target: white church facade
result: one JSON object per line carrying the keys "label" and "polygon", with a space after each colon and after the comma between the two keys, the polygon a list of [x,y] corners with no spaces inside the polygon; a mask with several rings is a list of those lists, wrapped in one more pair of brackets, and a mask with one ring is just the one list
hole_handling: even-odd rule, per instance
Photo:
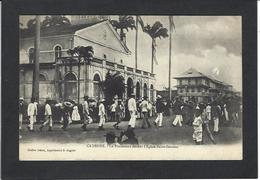
{"label": "white church facade", "polygon": [[[105,80],[105,76],[108,71],[112,72],[118,72],[124,77],[125,85],[125,93],[124,98],[128,97],[130,93],[134,92],[138,98],[146,96],[153,102],[156,96],[155,83],[156,83],[155,74],[150,73],[151,53],[151,41],[147,35],[141,33],[141,36],[146,36],[144,39],[140,38],[138,45],[140,48],[138,56],[138,64],[137,69],[135,63],[135,37],[134,39],[135,30],[126,35],[126,42],[121,41],[119,36],[108,20],[103,20],[105,21],[78,24],[74,24],[64,27],[49,27],[45,29],[41,29],[40,48],[40,94],[39,101],[41,102],[48,98],[60,100],[69,98],[77,102],[78,95],[81,101],[85,95],[97,100],[104,97],[100,83]],[[30,100],[32,93],[33,70],[34,34],[30,32],[21,32],[20,37],[20,57],[19,61],[20,81],[20,94],[26,101]],[[78,46],[92,46],[94,50],[94,56],[89,65],[74,63],[64,63],[63,59],[69,56],[66,51]]]}

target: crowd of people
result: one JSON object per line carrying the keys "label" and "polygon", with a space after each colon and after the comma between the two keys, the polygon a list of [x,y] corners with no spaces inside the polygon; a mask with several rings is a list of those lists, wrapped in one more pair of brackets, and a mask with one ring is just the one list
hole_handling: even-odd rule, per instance
{"label": "crowd of people", "polygon": [[[179,97],[175,97],[173,101],[167,101],[158,94],[155,104],[147,100],[148,98],[144,97],[140,100],[135,100],[135,94],[131,94],[128,100],[124,101],[116,96],[111,104],[108,104],[104,99],[100,99],[96,106],[96,110],[90,106],[90,100],[88,96],[85,96],[82,104],[77,104],[73,101],[67,100],[61,103],[54,102],[49,99],[46,100],[42,113],[44,113],[44,117],[39,128],[40,132],[46,127],[48,127],[48,131],[52,131],[53,123],[54,119],[62,124],[61,129],[66,131],[72,122],[81,123],[81,127],[83,131],[88,131],[88,125],[94,122],[93,118],[98,120],[97,130],[104,130],[104,125],[108,120],[115,123],[112,125],[116,130],[121,129],[121,121],[125,120],[128,121],[128,125],[123,133],[119,137],[125,135],[131,138],[135,137],[134,129],[136,128],[136,118],[142,118],[141,128],[143,129],[152,127],[151,123],[157,128],[163,127],[164,123],[163,117],[166,116],[172,115],[173,119],[172,124],[173,127],[186,125],[193,126],[193,130],[192,138],[196,144],[203,144],[203,136],[204,131],[215,145],[216,143],[214,136],[220,134],[220,124],[227,125],[233,125],[237,126],[241,125],[242,107],[241,101],[236,97],[229,97],[217,98],[213,101],[205,103],[201,102],[184,101]],[[29,122],[27,128],[32,133],[35,129],[34,125],[39,115],[39,105],[34,98],[31,98],[31,102],[27,105],[25,103],[23,98],[19,98],[19,128],[21,131],[23,122],[26,118]],[[106,136],[106,138],[109,142],[113,136],[114,140],[116,136],[110,131]],[[149,121],[154,114],[156,117],[153,123]],[[208,125],[212,122],[213,126],[213,134]],[[95,112],[98,118],[97,119],[93,112]]]}

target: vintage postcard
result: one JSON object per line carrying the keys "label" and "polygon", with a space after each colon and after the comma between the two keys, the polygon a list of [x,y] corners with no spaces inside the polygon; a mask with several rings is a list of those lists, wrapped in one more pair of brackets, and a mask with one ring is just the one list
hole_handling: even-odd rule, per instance
{"label": "vintage postcard", "polygon": [[243,160],[242,130],[243,126],[242,77],[242,16],[166,16],[144,15],[19,15],[19,121],[19,161],[46,160],[75,160],[79,161],[92,160]]}

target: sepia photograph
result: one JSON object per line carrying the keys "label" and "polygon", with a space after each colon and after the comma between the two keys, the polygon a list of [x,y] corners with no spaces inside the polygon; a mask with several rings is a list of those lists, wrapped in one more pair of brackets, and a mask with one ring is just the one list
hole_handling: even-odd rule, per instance
{"label": "sepia photograph", "polygon": [[220,160],[243,160],[243,114],[242,41],[242,16],[204,16],[130,15],[19,15],[19,101],[19,122],[19,161],[75,160],[79,161],[92,160]]}

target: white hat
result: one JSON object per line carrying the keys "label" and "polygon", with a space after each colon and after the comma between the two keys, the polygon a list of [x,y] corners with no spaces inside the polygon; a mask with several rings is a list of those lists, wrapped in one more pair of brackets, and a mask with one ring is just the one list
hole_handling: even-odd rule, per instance
{"label": "white hat", "polygon": [[104,102],[106,100],[104,98],[100,100],[100,102]]}
{"label": "white hat", "polygon": [[19,100],[24,100],[24,98],[22,97],[20,97]]}
{"label": "white hat", "polygon": [[67,107],[73,107],[73,104],[71,102],[65,101],[63,104]]}
{"label": "white hat", "polygon": [[163,98],[159,95],[157,95],[157,99]]}

